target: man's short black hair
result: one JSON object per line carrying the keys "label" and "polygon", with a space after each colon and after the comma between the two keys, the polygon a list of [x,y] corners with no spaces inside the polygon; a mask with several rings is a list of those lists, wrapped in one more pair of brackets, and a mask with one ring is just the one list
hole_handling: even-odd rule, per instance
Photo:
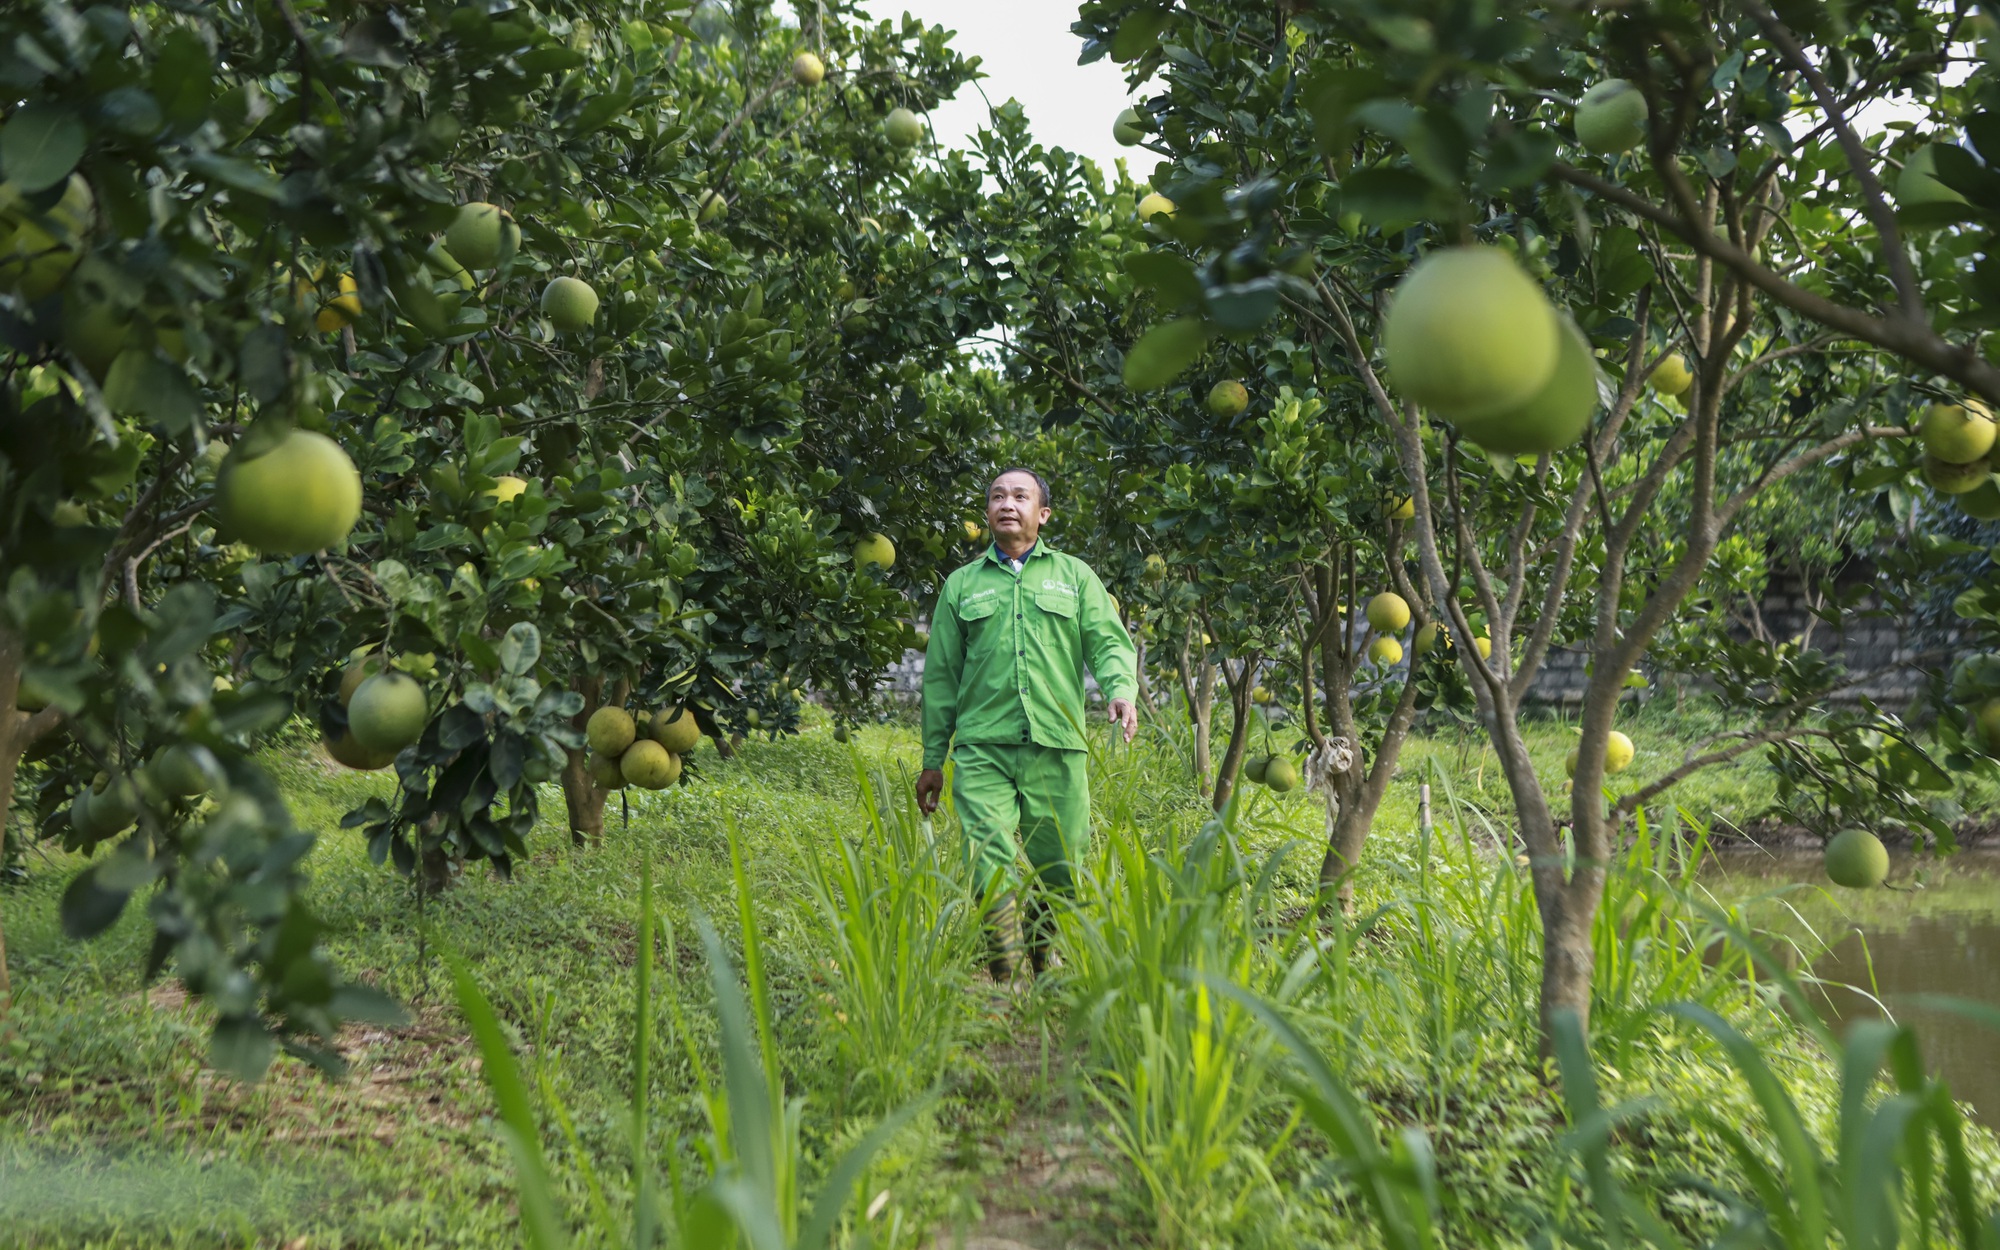
{"label": "man's short black hair", "polygon": [[[1040,507],[1051,507],[1051,492],[1049,482],[1038,472],[1025,466],[1016,465],[1004,468],[997,473],[991,481],[997,481],[999,477],[1012,473],[1023,473],[1029,475],[1036,481],[1040,494]],[[989,481],[989,495],[991,486]]]}

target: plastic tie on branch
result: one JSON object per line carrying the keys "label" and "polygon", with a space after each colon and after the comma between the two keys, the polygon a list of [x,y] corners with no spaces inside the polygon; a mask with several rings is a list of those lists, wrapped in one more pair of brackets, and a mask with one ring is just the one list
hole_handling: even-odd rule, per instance
{"label": "plastic tie on branch", "polygon": [[1331,791],[1335,776],[1348,772],[1357,762],[1357,750],[1346,737],[1334,737],[1315,747],[1306,760],[1304,778],[1308,788]]}

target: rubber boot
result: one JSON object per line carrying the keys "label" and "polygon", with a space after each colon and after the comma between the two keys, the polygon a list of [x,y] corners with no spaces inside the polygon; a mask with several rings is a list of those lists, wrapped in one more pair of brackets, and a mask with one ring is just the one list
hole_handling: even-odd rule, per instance
{"label": "rubber boot", "polygon": [[988,950],[988,971],[995,983],[1005,986],[1014,982],[1019,975],[1022,941],[1020,912],[1016,900],[1010,895],[994,901],[983,922]]}
{"label": "rubber boot", "polygon": [[1034,976],[1038,979],[1063,966],[1056,944],[1057,928],[1055,910],[1038,889],[1031,894],[1026,904],[1025,941],[1028,957]]}

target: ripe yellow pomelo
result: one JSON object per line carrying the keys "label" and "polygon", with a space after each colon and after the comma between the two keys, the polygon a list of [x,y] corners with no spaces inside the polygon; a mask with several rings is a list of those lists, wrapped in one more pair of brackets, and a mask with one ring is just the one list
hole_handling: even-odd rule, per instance
{"label": "ripe yellow pomelo", "polygon": [[1635,747],[1631,739],[1622,732],[1613,730],[1608,736],[1606,749],[1605,768],[1606,774],[1619,774],[1631,765],[1635,757]]}
{"label": "ripe yellow pomelo", "polygon": [[1649,109],[1644,95],[1628,81],[1614,78],[1598,83],[1585,92],[1575,110],[1574,125],[1579,144],[1588,151],[1602,155],[1622,153],[1644,142]]}
{"label": "ripe yellow pomelo", "polygon": [[1249,401],[1247,389],[1242,382],[1234,379],[1218,381],[1211,389],[1206,400],[1207,410],[1216,417],[1226,419],[1232,418],[1244,411]]}
{"label": "ripe yellow pomelo", "polygon": [[1277,793],[1285,793],[1296,787],[1299,781],[1299,775],[1295,766],[1289,759],[1282,757],[1272,757],[1264,770],[1263,782],[1268,788]]}
{"label": "ripe yellow pomelo", "polygon": [[456,218],[445,234],[443,241],[449,253],[463,265],[473,269],[491,269],[499,264],[508,238],[518,241],[519,230],[508,213],[492,204],[484,202],[469,202],[461,207]]}
{"label": "ripe yellow pomelo", "polygon": [[1114,141],[1123,146],[1133,146],[1143,141],[1145,134],[1143,115],[1136,109],[1128,107],[1120,112],[1114,122],[1113,129]]}
{"label": "ripe yellow pomelo", "polygon": [[589,747],[600,756],[615,759],[637,739],[637,727],[634,717],[623,708],[607,706],[595,710],[588,719],[585,728]]}
{"label": "ripe yellow pomelo", "polygon": [[1379,667],[1391,667],[1403,659],[1403,648],[1397,639],[1385,636],[1376,638],[1368,647],[1368,658]]}
{"label": "ripe yellow pomelo", "polygon": [[356,690],[348,706],[349,733],[362,747],[375,752],[395,753],[417,741],[422,735],[429,716],[427,697],[421,684],[406,674],[395,670],[388,670],[365,679]]}
{"label": "ripe yellow pomelo", "polygon": [[1371,599],[1366,608],[1366,617],[1371,627],[1379,633],[1388,634],[1399,632],[1409,624],[1412,614],[1408,602],[1395,592],[1384,592]]}
{"label": "ripe yellow pomelo", "polygon": [[1256,685],[1251,693],[1251,698],[1254,703],[1261,705],[1272,703],[1273,696],[1270,690],[1262,685]]}
{"label": "ripe yellow pomelo", "polygon": [[1560,323],[1541,287],[1503,250],[1485,245],[1436,250],[1422,259],[1398,285],[1380,337],[1392,384],[1402,396],[1453,421],[1478,419],[1514,409],[1536,396],[1555,373],[1560,353]]}
{"label": "ripe yellow pomelo", "polygon": [[879,533],[873,533],[856,544],[853,550],[853,556],[857,570],[871,564],[886,569],[894,564],[896,553],[893,542],[887,537]]}
{"label": "ripe yellow pomelo", "polygon": [[492,499],[496,505],[514,500],[525,493],[528,485],[525,479],[511,475],[503,475],[496,478],[494,487],[485,492],[486,496]]}
{"label": "ripe yellow pomelo", "polygon": [[362,305],[358,295],[358,285],[353,276],[342,274],[336,282],[336,294],[319,308],[315,316],[315,328],[324,333],[333,333],[359,319],[362,313]]}
{"label": "ripe yellow pomelo", "polygon": [[884,121],[884,130],[890,142],[896,147],[907,148],[915,146],[923,137],[923,125],[919,118],[908,108],[898,107],[889,112]]}
{"label": "ripe yellow pomelo", "polygon": [[1678,351],[1662,357],[1648,376],[1647,384],[1658,393],[1672,397],[1680,396],[1690,388],[1693,382],[1693,375],[1683,356]]}
{"label": "ripe yellow pomelo", "polygon": [[619,761],[620,771],[628,783],[650,790],[663,790],[676,782],[681,774],[681,761],[660,744],[650,739],[637,740],[624,752]]}
{"label": "ripe yellow pomelo", "polygon": [[819,85],[825,78],[825,66],[820,57],[809,51],[798,53],[793,60],[791,72],[794,83],[803,87],[811,87]]}
{"label": "ripe yellow pomelo", "polygon": [[621,790],[627,783],[618,758],[594,754],[589,758],[588,767],[590,778],[598,788],[606,790]]}
{"label": "ripe yellow pomelo", "polygon": [[1575,443],[1588,428],[1598,403],[1598,367],[1587,340],[1566,315],[1560,315],[1558,363],[1553,375],[1538,393],[1522,404],[1502,412],[1475,419],[1465,417],[1454,421],[1462,435],[1488,451],[1514,455],[1554,452]]}
{"label": "ripe yellow pomelo", "polygon": [[225,459],[217,481],[216,501],[220,519],[230,535],[266,554],[296,555],[334,547],[344,542],[361,514],[362,490],[359,472],[340,445],[324,435],[294,428],[272,449],[249,459],[243,453],[249,439],[240,440]]}
{"label": "ripe yellow pomelo", "polygon": [[579,279],[568,276],[559,276],[548,283],[540,299],[541,310],[559,332],[578,333],[588,329],[594,322],[599,306],[599,297],[592,287]]}
{"label": "ripe yellow pomelo", "polygon": [[1148,223],[1161,214],[1171,218],[1177,211],[1177,206],[1170,198],[1157,192],[1150,192],[1138,202],[1137,214],[1141,223]]}
{"label": "ripe yellow pomelo", "polygon": [[1492,652],[1492,643],[1490,637],[1481,636],[1475,639],[1475,647],[1482,659],[1490,659]]}
{"label": "ripe yellow pomelo", "polygon": [[1927,453],[1938,460],[1955,464],[1970,463],[1988,455],[1996,440],[1996,425],[1985,406],[1974,399],[1962,404],[1932,404],[1925,413],[1920,424],[1920,437]]}
{"label": "ripe yellow pomelo", "polygon": [[1988,459],[1982,458],[1963,464],[1952,463],[1927,455],[1923,463],[1923,474],[1927,482],[1941,494],[1958,495],[1973,491],[1991,480],[1992,466]]}
{"label": "ripe yellow pomelo", "polygon": [[1824,867],[1829,878],[1837,885],[1848,888],[1869,889],[1880,887],[1888,875],[1890,864],[1887,849],[1876,835],[1863,829],[1848,829],[1837,834],[1827,844],[1824,855]]}
{"label": "ripe yellow pomelo", "polygon": [[337,738],[323,743],[328,756],[347,768],[362,771],[371,771],[385,767],[394,761],[397,753],[371,750],[358,742],[351,733],[346,733]]}
{"label": "ripe yellow pomelo", "polygon": [[700,741],[701,732],[692,710],[681,708],[655,710],[649,721],[648,736],[674,755],[684,756],[692,752]]}
{"label": "ripe yellow pomelo", "polygon": [[984,536],[984,528],[973,521],[968,520],[963,522],[963,528],[967,542],[979,542]]}
{"label": "ripe yellow pomelo", "polygon": [[1410,520],[1415,518],[1414,496],[1406,496],[1389,514],[1389,518],[1393,520]]}
{"label": "ripe yellow pomelo", "polygon": [[1967,202],[1962,194],[1939,181],[1936,175],[1936,143],[1918,149],[1906,157],[1895,181],[1895,194],[1898,207],[1907,208],[1937,204],[1962,204]]}

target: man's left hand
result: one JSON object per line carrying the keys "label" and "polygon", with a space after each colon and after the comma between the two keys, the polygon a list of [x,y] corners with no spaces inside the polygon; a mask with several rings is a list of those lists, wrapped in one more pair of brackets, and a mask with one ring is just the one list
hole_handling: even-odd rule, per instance
{"label": "man's left hand", "polygon": [[1132,701],[1116,697],[1109,702],[1109,718],[1112,722],[1122,725],[1124,742],[1129,743],[1135,735],[1137,723],[1136,707]]}

